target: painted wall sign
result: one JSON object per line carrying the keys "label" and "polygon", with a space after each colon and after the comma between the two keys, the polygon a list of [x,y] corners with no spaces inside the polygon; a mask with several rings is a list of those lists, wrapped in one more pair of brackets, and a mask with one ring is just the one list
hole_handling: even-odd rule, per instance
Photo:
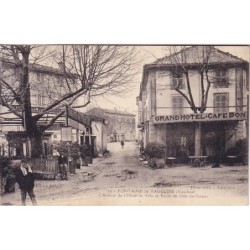
{"label": "painted wall sign", "polygon": [[236,120],[243,120],[247,119],[247,112],[229,112],[227,113],[211,113],[193,114],[189,114],[173,115],[169,115],[155,116],[152,118],[154,124],[168,123],[185,122],[204,121],[217,121]]}

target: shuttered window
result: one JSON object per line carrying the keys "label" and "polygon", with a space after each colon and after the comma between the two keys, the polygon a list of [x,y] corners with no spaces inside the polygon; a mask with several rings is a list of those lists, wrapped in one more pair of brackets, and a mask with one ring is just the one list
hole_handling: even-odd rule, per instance
{"label": "shuttered window", "polygon": [[181,96],[172,96],[172,109],[173,115],[179,114],[183,114],[183,97]]}
{"label": "shuttered window", "polygon": [[216,69],[214,73],[214,77],[215,87],[228,87],[229,85],[228,69]]}
{"label": "shuttered window", "polygon": [[214,94],[214,111],[215,113],[228,112],[229,100],[229,98],[228,93],[218,93]]}

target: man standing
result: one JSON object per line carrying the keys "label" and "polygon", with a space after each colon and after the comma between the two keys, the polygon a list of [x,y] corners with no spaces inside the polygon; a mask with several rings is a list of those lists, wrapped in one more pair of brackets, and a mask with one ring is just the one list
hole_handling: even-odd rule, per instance
{"label": "man standing", "polygon": [[59,172],[61,176],[61,179],[64,180],[68,180],[67,171],[67,166],[68,160],[66,156],[65,157],[64,153],[60,153],[59,157],[58,158]]}
{"label": "man standing", "polygon": [[27,159],[25,158],[23,159],[22,159],[20,167],[17,168],[16,176],[16,180],[19,185],[21,192],[21,202],[24,207],[26,204],[26,198],[28,192],[28,196],[29,195],[33,205],[37,205],[36,197],[34,191],[34,176],[32,172],[31,166],[27,163]]}

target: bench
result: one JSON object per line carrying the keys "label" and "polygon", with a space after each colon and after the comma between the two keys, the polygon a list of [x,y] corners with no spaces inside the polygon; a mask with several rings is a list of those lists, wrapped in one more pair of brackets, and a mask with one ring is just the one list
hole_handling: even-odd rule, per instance
{"label": "bench", "polygon": [[207,156],[189,156],[190,162],[190,163],[192,166],[193,167],[199,167],[206,166],[206,162]]}
{"label": "bench", "polygon": [[237,155],[228,155],[226,156],[228,161],[228,162],[230,165],[234,165],[234,163],[243,163],[241,164],[246,165],[242,157],[241,157]]}
{"label": "bench", "polygon": [[174,161],[177,159],[174,157],[167,157],[167,164],[170,168],[171,167],[174,165]]}

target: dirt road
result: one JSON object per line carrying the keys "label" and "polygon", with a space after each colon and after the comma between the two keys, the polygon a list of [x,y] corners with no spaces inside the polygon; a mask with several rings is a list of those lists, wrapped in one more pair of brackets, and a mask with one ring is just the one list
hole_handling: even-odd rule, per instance
{"label": "dirt road", "polygon": [[[197,168],[193,168],[189,165],[176,165],[171,168],[167,168],[154,170],[144,166],[138,162],[138,154],[139,149],[134,142],[126,142],[122,150],[120,143],[111,143],[107,145],[111,153],[111,157],[107,158],[97,158],[93,160],[93,164],[76,170],[76,175],[69,175],[69,181],[54,180],[52,181],[45,181],[37,180],[35,186],[35,191],[39,205],[237,205],[246,205],[248,202],[248,166],[234,165],[236,166],[226,166],[224,165],[220,168],[211,168],[211,165]],[[1,204],[20,205],[20,190],[16,189],[15,193],[6,194],[2,196]],[[28,197],[27,205],[31,204]]]}

